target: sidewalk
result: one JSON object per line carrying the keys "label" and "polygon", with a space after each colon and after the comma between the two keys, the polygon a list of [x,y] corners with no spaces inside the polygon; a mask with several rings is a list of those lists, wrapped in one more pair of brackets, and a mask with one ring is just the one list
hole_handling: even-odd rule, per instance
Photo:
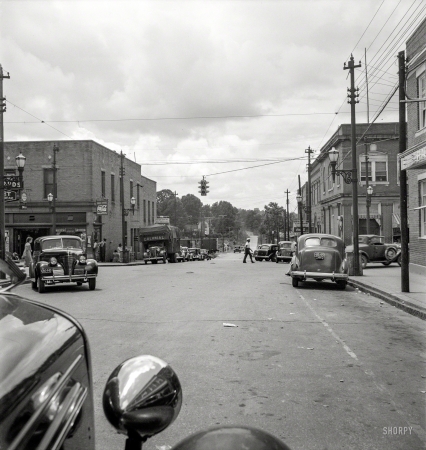
{"label": "sidewalk", "polygon": [[426,278],[422,275],[410,273],[409,282],[409,288],[410,292],[401,292],[401,268],[395,264],[388,266],[384,266],[380,264],[370,264],[363,271],[363,276],[350,276],[348,284],[380,299],[394,306],[420,318],[426,321]]}

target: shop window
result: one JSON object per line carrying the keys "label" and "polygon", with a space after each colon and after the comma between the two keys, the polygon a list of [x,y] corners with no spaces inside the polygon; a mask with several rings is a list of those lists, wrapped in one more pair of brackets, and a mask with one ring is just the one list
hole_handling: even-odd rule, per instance
{"label": "shop window", "polygon": [[101,195],[104,199],[106,196],[106,186],[105,175],[105,171],[102,170],[101,173]]}
{"label": "shop window", "polygon": [[113,174],[111,174],[111,201],[114,202],[115,202],[115,175]]}
{"label": "shop window", "polygon": [[[388,183],[388,158],[387,154],[380,153],[376,153],[376,154],[369,156],[368,169],[368,180],[373,184]],[[360,159],[360,177],[361,183],[365,183],[366,179],[366,165],[365,160],[363,155]]]}
{"label": "shop window", "polygon": [[333,187],[332,170],[331,164],[329,164],[328,169],[328,190],[331,190]]}
{"label": "shop window", "polygon": [[420,194],[420,203],[421,203],[419,208],[420,216],[420,233],[421,237],[426,238],[426,180],[422,180],[420,183],[420,190],[419,188]]}
{"label": "shop window", "polygon": [[49,193],[53,194],[54,190],[54,185],[53,181],[54,177],[54,173],[53,169],[45,169],[43,170],[44,176],[44,197],[46,200]]}

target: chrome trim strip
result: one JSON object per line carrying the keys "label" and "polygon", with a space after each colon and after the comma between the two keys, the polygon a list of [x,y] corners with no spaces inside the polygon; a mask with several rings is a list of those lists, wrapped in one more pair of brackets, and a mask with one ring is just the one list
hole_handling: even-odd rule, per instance
{"label": "chrome trim strip", "polygon": [[[82,385],[77,382],[72,388],[62,403],[60,411],[53,420],[39,445],[37,446],[37,450],[51,450],[60,449],[74,423],[74,421],[80,411],[85,399],[87,396],[87,388],[82,387]],[[55,436],[59,430],[59,433],[56,439]],[[53,444],[51,443],[54,438],[55,440]]]}
{"label": "chrome trim strip", "polygon": [[309,272],[303,271],[305,272],[297,271],[291,271],[289,275],[294,276],[313,278],[324,278],[324,279],[328,278],[333,279],[333,278],[340,279],[347,279],[349,278],[348,274],[325,273],[315,272]]}
{"label": "chrome trim strip", "polygon": [[33,414],[8,448],[8,450],[13,450],[20,449],[25,447],[24,443],[29,434],[33,432],[38,423],[38,421],[45,412],[49,406],[52,399],[59,393],[69,380],[73,373],[83,360],[83,355],[80,354],[69,367],[50,394],[43,403]]}

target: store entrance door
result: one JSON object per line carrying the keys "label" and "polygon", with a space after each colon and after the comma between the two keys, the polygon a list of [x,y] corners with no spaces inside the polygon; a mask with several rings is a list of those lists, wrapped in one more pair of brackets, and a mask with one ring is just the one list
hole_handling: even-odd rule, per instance
{"label": "store entrance door", "polygon": [[35,239],[42,236],[46,236],[50,234],[50,228],[46,227],[47,228],[15,228],[13,234],[13,240],[11,248],[11,252],[16,252],[21,258],[24,248],[27,237],[31,237]]}

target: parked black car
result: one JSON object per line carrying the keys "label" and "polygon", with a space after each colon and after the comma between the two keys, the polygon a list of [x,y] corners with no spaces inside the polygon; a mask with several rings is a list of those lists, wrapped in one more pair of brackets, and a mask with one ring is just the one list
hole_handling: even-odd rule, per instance
{"label": "parked black car", "polygon": [[45,292],[46,286],[52,286],[61,283],[76,283],[81,286],[84,283],[88,283],[90,291],[96,289],[96,280],[98,272],[98,265],[95,259],[88,258],[81,238],[73,235],[53,235],[36,238],[34,242],[33,261],[30,265],[29,270],[29,276],[31,280],[33,289],[37,288],[39,293]]}
{"label": "parked black car", "polygon": [[254,252],[254,257],[256,261],[264,261],[262,260],[271,261],[276,261],[276,258],[277,252],[279,248],[278,244],[261,244]]}

